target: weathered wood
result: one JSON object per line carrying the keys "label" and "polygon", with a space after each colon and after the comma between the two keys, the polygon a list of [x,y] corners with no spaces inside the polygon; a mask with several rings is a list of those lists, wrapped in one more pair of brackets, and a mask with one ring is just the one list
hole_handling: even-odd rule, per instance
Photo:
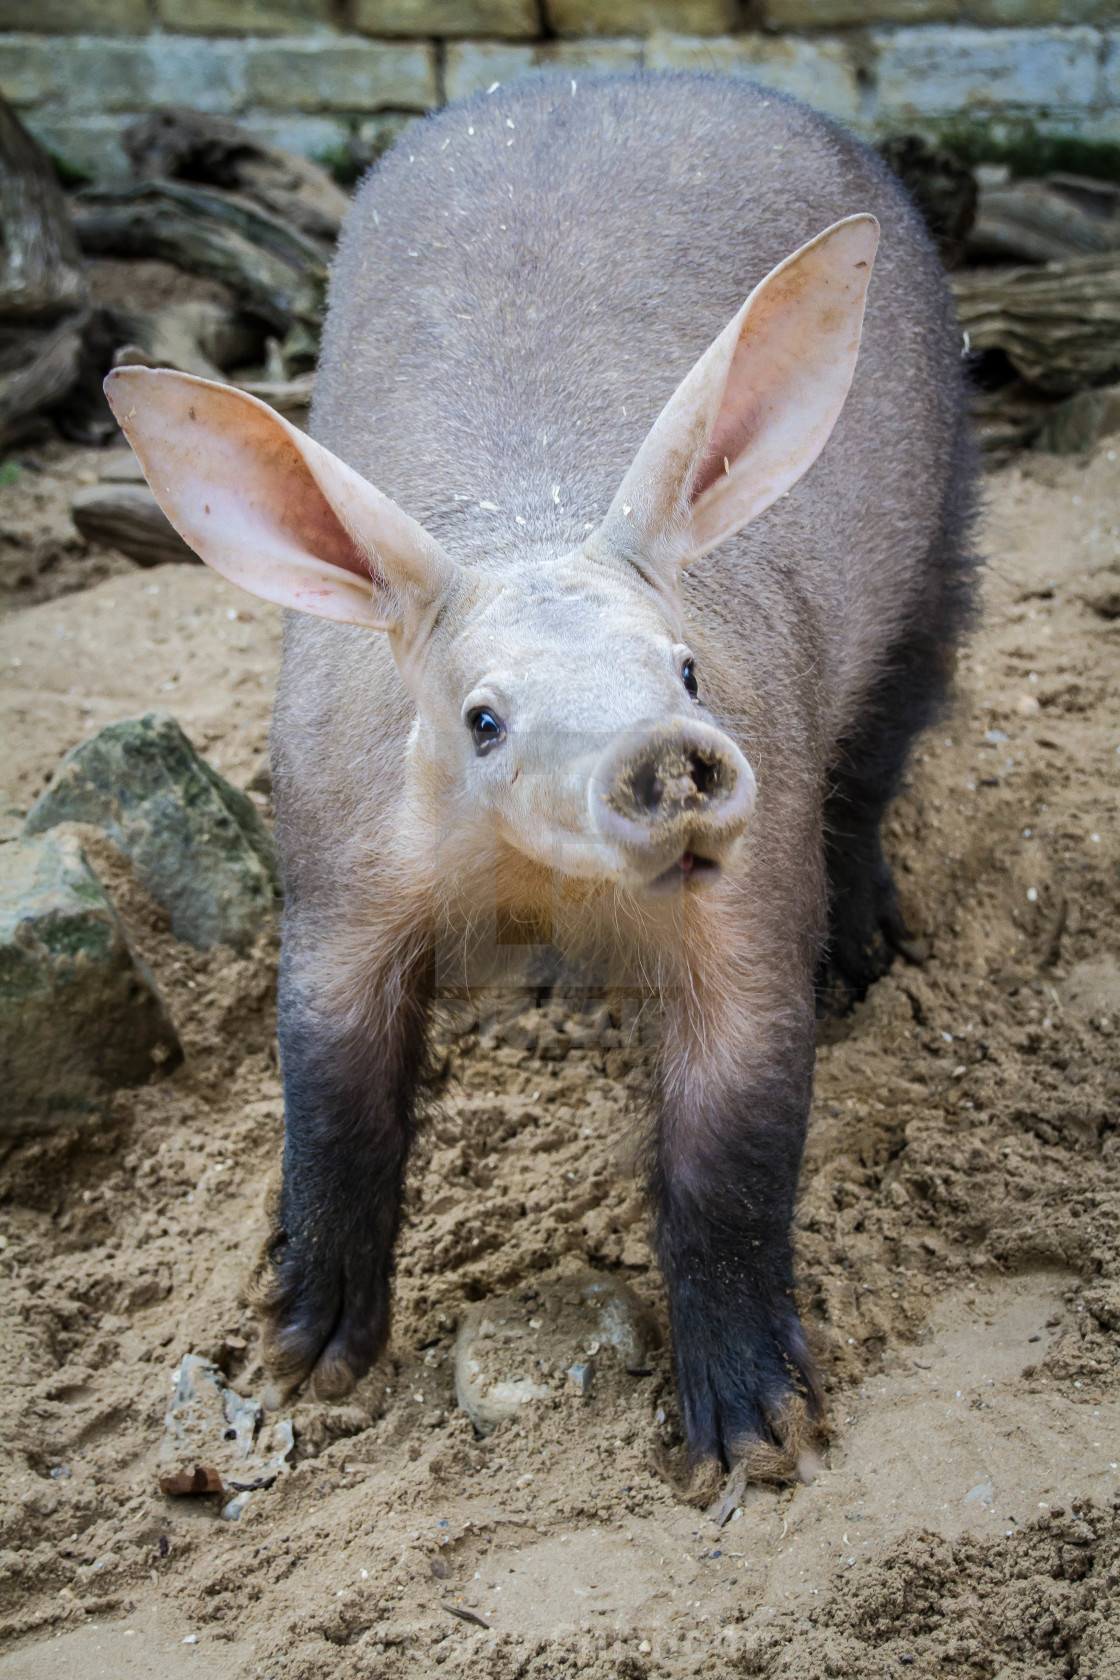
{"label": "weathered wood", "polygon": [[110,311],[121,347],[113,357],[114,366],[126,363],[172,368],[220,382],[227,368],[256,361],[260,336],[247,330],[239,318],[219,304],[200,300],[170,305],[158,310],[117,310]]}
{"label": "weathered wood", "polygon": [[289,380],[236,380],[238,387],[266,403],[292,423],[305,430],[308,424],[313,393],[314,377],[311,373]]}
{"label": "weathered wood", "polygon": [[1040,268],[981,269],[957,272],[951,278],[959,319],[972,351],[1002,350],[1023,379],[1055,397],[1120,379],[1120,257],[1119,253],[1077,259]]}
{"label": "weathered wood", "polygon": [[322,167],[289,153],[266,145],[228,118],[188,109],[155,110],[124,132],[123,143],[137,177],[157,177],[207,184],[244,195],[320,243],[330,252],[350,202],[347,196]]}
{"label": "weathered wood", "polygon": [[87,540],[116,550],[145,567],[171,562],[197,562],[197,557],[174,529],[145,483],[104,482],[78,492],[71,505],[71,517],[76,527]]}
{"label": "weathered wood", "polygon": [[60,403],[77,382],[81,366],[83,330],[90,319],[88,279],[69,219],[66,202],[49,160],[5,101],[0,98],[0,447],[14,441],[45,411]]}
{"label": "weathered wood", "polygon": [[66,201],[48,158],[22,125],[12,108],[0,97],[0,318],[10,321],[48,321],[83,308],[88,302],[89,286],[78,245],[70,223]]}
{"label": "weathered wood", "polygon": [[984,259],[1010,259],[1022,262],[1050,262],[1120,250],[1120,185],[1064,174],[1054,174],[1047,178],[1010,181],[1001,185],[982,187],[976,219],[968,241],[969,254]]}
{"label": "weathered wood", "polygon": [[248,198],[206,187],[164,180],[116,189],[88,190],[76,196],[73,218],[81,247],[88,255],[163,258],[187,271],[226,283],[244,307],[282,333],[300,322],[317,334],[325,293],[327,262],[316,242]]}
{"label": "weathered wood", "polygon": [[25,325],[17,327],[0,326],[0,448],[22,436],[39,415],[63,402],[76,383],[81,369],[83,332],[89,319],[88,311],[53,324],[37,328]]}
{"label": "weathered wood", "polygon": [[[1120,385],[1081,392],[1052,408],[1032,440],[1035,450],[1064,455],[1088,454],[1102,438],[1120,434]],[[1103,614],[1111,618],[1120,616],[1120,611]]]}

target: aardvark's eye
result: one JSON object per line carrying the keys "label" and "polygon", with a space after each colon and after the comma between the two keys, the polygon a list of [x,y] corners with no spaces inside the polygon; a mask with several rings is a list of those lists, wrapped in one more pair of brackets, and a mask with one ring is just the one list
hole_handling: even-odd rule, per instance
{"label": "aardvark's eye", "polygon": [[698,683],[695,662],[691,657],[684,661],[681,673],[682,682],[686,690],[694,700],[698,698]]}
{"label": "aardvark's eye", "polygon": [[482,756],[501,744],[506,739],[506,729],[503,721],[487,708],[476,708],[469,713],[466,722],[471,733],[477,755]]}

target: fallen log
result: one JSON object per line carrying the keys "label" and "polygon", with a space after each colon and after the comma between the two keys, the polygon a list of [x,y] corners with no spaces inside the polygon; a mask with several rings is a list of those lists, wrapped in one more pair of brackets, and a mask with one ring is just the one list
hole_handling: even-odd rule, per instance
{"label": "fallen log", "polygon": [[82,366],[83,334],[89,320],[88,310],[49,326],[37,328],[27,326],[11,327],[0,325],[0,448],[26,433],[39,416],[63,402],[77,383]]}
{"label": "fallen log", "polygon": [[99,483],[79,492],[71,503],[71,517],[76,527],[88,541],[117,550],[143,567],[150,567],[169,562],[198,562],[196,555],[173,528],[146,483],[110,482]]}
{"label": "fallen log", "polygon": [[88,281],[63,194],[49,159],[23,126],[10,106],[0,97],[0,320],[45,322],[83,309],[89,301]]}
{"label": "fallen log", "polygon": [[263,143],[229,118],[187,109],[170,108],[154,111],[126,129],[121,140],[136,176],[205,183],[249,198],[321,244],[329,255],[349,205],[348,197],[324,169],[309,161]]}
{"label": "fallen log", "polygon": [[302,429],[307,430],[313,393],[314,375],[306,374],[290,380],[236,380],[237,387],[269,405],[285,418]]}
{"label": "fallen log", "polygon": [[1047,178],[1019,180],[981,187],[976,218],[968,240],[968,256],[983,261],[1050,262],[1120,250],[1120,185],[1067,174],[1053,174]]}
{"label": "fallen log", "polygon": [[[1063,455],[1078,455],[1090,453],[1100,440],[1120,433],[1120,385],[1081,392],[1052,408],[1031,440],[1033,449]],[[1117,617],[1120,613],[1110,613],[1103,616]]]}
{"label": "fallen log", "polygon": [[972,352],[1002,350],[1021,377],[1043,392],[1057,397],[1120,379],[1120,252],[1079,258],[1038,268],[1016,267],[958,271],[950,277],[959,319]]}
{"label": "fallen log", "polygon": [[82,334],[90,319],[88,278],[70,222],[66,202],[50,162],[7,103],[0,98],[0,447],[14,441],[67,396],[78,380],[82,358]]}
{"label": "fallen log", "polygon": [[110,312],[119,343],[112,364],[137,364],[155,367],[168,367],[221,382],[227,369],[256,361],[259,339],[233,312],[216,303],[200,300],[169,305],[155,310],[114,309]]}
{"label": "fallen log", "polygon": [[75,197],[73,215],[80,248],[89,256],[160,257],[189,272],[224,282],[246,309],[283,334],[300,324],[317,334],[323,311],[327,270],[326,256],[313,239],[245,197],[180,182],[161,180],[115,189],[88,189]]}

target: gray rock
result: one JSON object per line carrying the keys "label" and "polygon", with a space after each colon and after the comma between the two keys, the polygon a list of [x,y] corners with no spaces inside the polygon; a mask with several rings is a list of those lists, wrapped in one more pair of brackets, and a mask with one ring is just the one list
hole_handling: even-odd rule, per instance
{"label": "gray rock", "polygon": [[113,723],[66,755],[46,791],[34,805],[23,828],[25,836],[37,835],[67,820],[100,826],[128,858],[141,885],[170,913],[173,934],[202,950],[221,943],[245,950],[280,903],[280,889],[273,841],[249,798],[222,778],[195,750],[173,717],[164,713]]}
{"label": "gray rock", "polygon": [[593,1393],[633,1386],[657,1338],[646,1308],[627,1286],[609,1275],[585,1272],[538,1283],[527,1301],[523,1291],[492,1297],[472,1307],[462,1321],[454,1351],[457,1400],[482,1436],[491,1433],[500,1423],[524,1414],[522,1409],[568,1398],[588,1399]]}
{"label": "gray rock", "polygon": [[0,846],[0,1132],[40,1131],[98,1114],[113,1088],[143,1083],[158,1065],[175,1065],[182,1051],[149,972],[131,952],[122,924],[74,837],[55,835]]}

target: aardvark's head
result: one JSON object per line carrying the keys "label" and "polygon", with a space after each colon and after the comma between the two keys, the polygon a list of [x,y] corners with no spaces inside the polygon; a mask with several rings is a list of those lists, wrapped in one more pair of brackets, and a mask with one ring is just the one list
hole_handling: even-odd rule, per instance
{"label": "aardvark's head", "polygon": [[751,814],[755,778],[741,751],[704,711],[704,675],[684,632],[679,583],[682,568],[744,526],[794,483],[820,454],[844,401],[854,369],[879,226],[863,214],[840,222],[800,249],[763,280],[673,394],[649,433],[602,523],[569,553],[496,568],[458,564],[405,512],[334,456],[246,393],[169,371],[121,368],[106,381],[110,402],[166,515],[205,562],[250,591],[289,608],[386,632],[418,717],[408,745],[410,779],[436,820],[503,843],[523,859],[572,878],[646,891],[713,880],[726,863]]}

